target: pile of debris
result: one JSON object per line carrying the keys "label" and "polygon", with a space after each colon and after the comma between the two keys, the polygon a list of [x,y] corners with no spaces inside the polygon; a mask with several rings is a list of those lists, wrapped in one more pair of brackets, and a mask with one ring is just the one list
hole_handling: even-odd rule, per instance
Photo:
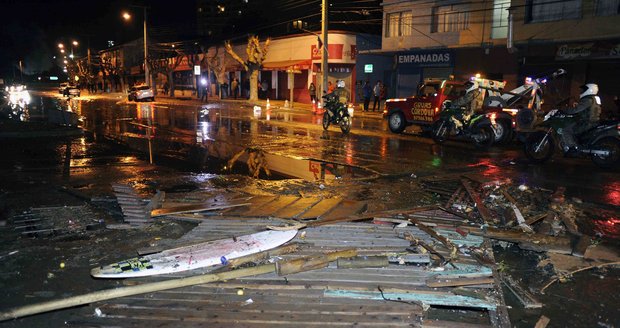
{"label": "pile of debris", "polygon": [[[81,311],[65,322],[85,325],[165,325],[180,319],[198,324],[256,326],[271,324],[300,327],[316,325],[317,319],[326,324],[351,324],[385,326],[462,326],[466,324],[499,327],[511,326],[501,288],[503,282],[528,309],[543,306],[521,282],[506,274],[495,260],[492,247],[498,243],[514,243],[523,249],[593,259],[592,267],[615,265],[617,260],[602,257],[591,237],[580,231],[580,203],[566,200],[561,189],[556,192],[514,184],[510,180],[486,182],[467,175],[447,175],[414,179],[436,204],[389,210],[371,210],[367,201],[325,196],[321,194],[250,195],[228,189],[213,193],[156,193],[152,200],[141,199],[130,185],[114,185],[113,189],[129,226],[139,227],[157,220],[188,220],[199,224],[178,240],[163,240],[139,251],[137,257],[113,263],[100,263],[91,273],[96,277],[129,277],[125,284],[134,285],[11,310],[0,314],[2,320],[88,303],[96,308]],[[558,275],[543,288],[565,277]],[[549,322],[541,317],[540,328]],[[277,239],[265,242],[264,236]],[[450,310],[457,319],[450,319]]]}

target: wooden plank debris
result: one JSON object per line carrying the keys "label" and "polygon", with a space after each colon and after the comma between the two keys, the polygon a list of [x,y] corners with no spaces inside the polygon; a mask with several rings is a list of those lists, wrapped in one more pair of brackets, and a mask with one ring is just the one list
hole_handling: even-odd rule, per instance
{"label": "wooden plank debris", "polygon": [[496,304],[485,300],[459,295],[455,295],[449,292],[415,291],[394,290],[378,291],[365,291],[355,290],[332,289],[324,291],[325,297],[336,297],[360,299],[387,300],[395,300],[409,302],[418,302],[429,305],[460,307],[466,306],[474,308],[479,308],[491,310],[496,309]]}
{"label": "wooden plank debris", "polygon": [[547,317],[543,315],[542,315],[536,323],[534,328],[546,328],[549,323],[550,323],[550,319]]}
{"label": "wooden plank debris", "polygon": [[360,201],[344,200],[339,203],[337,207],[332,210],[328,213],[321,217],[321,221],[327,221],[349,216],[352,215],[356,215],[366,211],[367,207],[368,206],[366,202]]}
{"label": "wooden plank debris", "polygon": [[338,198],[327,198],[320,201],[307,211],[297,218],[302,220],[313,219],[318,219],[323,217],[327,213],[338,206],[341,203],[342,199]]}
{"label": "wooden plank debris", "polygon": [[122,297],[184,287],[234,279],[264,274],[275,271],[280,275],[293,274],[326,266],[329,262],[334,261],[341,257],[351,257],[357,255],[357,251],[353,249],[332,252],[317,256],[305,257],[288,261],[280,261],[275,263],[211,274],[206,274],[184,278],[174,279],[138,285],[98,291],[57,300],[19,307],[0,312],[0,322],[27,316],[90,303]]}
{"label": "wooden plank debris", "polygon": [[494,239],[502,240],[517,243],[520,248],[535,251],[546,251],[564,254],[572,254],[572,244],[571,239],[567,237],[543,235],[535,233],[533,234],[527,234],[522,232],[503,230],[491,228],[487,228],[483,234],[483,236]]}
{"label": "wooden plank debris", "polygon": [[423,223],[414,218],[410,218],[411,222],[415,223],[418,228],[426,233],[443,244],[450,252],[451,259],[455,259],[458,258],[458,248],[446,237],[439,234],[433,229],[427,226]]}
{"label": "wooden plank debris", "polygon": [[474,202],[479,213],[485,223],[490,224],[494,223],[493,217],[488,209],[484,204],[484,203],[480,197],[480,195],[476,192],[468,179],[463,178],[461,181],[463,186],[466,190],[470,197]]}
{"label": "wooden plank debris", "polygon": [[223,210],[237,207],[241,207],[251,205],[251,203],[244,203],[240,204],[235,204],[223,205],[209,204],[205,205],[201,204],[191,205],[186,205],[169,208],[164,208],[152,210],[150,216],[153,217],[157,217],[169,215],[188,213],[194,213],[206,211],[210,211]]}
{"label": "wooden plank debris", "polygon": [[146,206],[147,204],[143,201],[132,187],[128,185],[113,183],[112,187],[120,207],[123,213],[124,219],[126,222],[132,225],[141,225],[150,221],[151,217],[150,212]]}
{"label": "wooden plank debris", "polygon": [[260,207],[255,209],[252,213],[252,215],[257,217],[266,216],[271,216],[277,211],[285,207],[298,200],[300,198],[296,196],[279,196],[272,201],[267,203]]}
{"label": "wooden plank debris", "polygon": [[543,304],[535,298],[532,294],[527,291],[518,283],[511,277],[505,274],[501,274],[500,278],[502,282],[513,294],[521,303],[526,309],[542,308]]}
{"label": "wooden plank debris", "polygon": [[440,287],[448,287],[467,286],[476,285],[493,284],[495,280],[491,277],[477,277],[471,278],[467,277],[461,278],[443,278],[440,277],[426,280],[426,286],[435,288]]}
{"label": "wooden plank debris", "polygon": [[387,256],[355,256],[357,257],[346,258],[342,258],[338,259],[337,264],[338,269],[362,268],[381,268],[389,266],[389,260]]}
{"label": "wooden plank debris", "polygon": [[274,213],[273,212],[273,216],[283,218],[298,218],[316,204],[321,201],[321,198],[308,197],[310,198],[300,198],[286,207],[279,210]]}

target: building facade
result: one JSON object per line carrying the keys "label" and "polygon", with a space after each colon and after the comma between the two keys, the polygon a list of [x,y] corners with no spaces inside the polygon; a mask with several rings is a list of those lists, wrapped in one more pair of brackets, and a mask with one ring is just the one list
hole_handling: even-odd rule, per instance
{"label": "building facade", "polygon": [[555,97],[550,105],[571,104],[578,96],[578,86],[587,82],[596,82],[600,86],[605,106],[612,106],[613,96],[619,93],[618,84],[613,82],[618,72],[620,29],[620,0],[485,0],[481,1],[421,0],[414,1],[384,0],[384,8],[382,42],[382,50],[368,53],[391,57],[394,63],[394,73],[390,78],[396,89],[396,96],[409,96],[425,78],[446,78],[451,75],[458,79],[466,79],[478,72],[486,78],[507,81],[507,89],[512,89],[522,84],[526,76],[539,76],[559,68],[565,68],[568,72],[567,76],[552,83],[564,95]]}

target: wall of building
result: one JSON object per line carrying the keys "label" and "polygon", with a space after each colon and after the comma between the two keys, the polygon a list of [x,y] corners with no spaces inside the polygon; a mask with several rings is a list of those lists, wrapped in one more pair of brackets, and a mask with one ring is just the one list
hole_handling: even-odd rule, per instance
{"label": "wall of building", "polygon": [[610,38],[616,38],[620,36],[620,21],[618,15],[600,16],[595,16],[595,0],[581,0],[581,17],[576,19],[568,19],[555,21],[532,23],[526,22],[526,0],[512,0],[514,20],[514,37],[515,43],[536,43],[548,41],[557,42],[570,41],[607,39]]}

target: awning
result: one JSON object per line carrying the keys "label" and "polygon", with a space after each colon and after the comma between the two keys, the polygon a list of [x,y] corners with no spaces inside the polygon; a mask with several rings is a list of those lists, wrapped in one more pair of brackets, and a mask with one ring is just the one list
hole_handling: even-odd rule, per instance
{"label": "awning", "polygon": [[305,60],[290,60],[284,61],[264,62],[262,66],[264,70],[284,70],[293,68],[294,69],[309,69],[311,64],[310,58]]}

